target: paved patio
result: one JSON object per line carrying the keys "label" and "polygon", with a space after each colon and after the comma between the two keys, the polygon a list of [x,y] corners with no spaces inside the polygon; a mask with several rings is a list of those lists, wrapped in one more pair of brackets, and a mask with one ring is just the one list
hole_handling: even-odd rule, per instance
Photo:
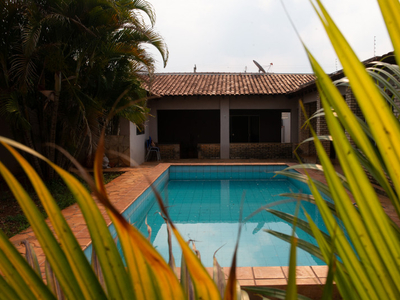
{"label": "paved patio", "polygon": [[[244,165],[255,164],[267,164],[282,163],[282,161],[270,160],[179,160],[175,161],[153,162],[144,163],[138,168],[124,168],[104,169],[105,172],[123,171],[126,172],[106,185],[110,199],[118,210],[122,213],[133,202],[139,197],[142,192],[148,188],[150,182],[154,182],[162,172],[164,172],[169,166],[178,164],[183,165],[238,164]],[[288,280],[288,267],[239,267],[237,270],[237,276],[241,285],[246,286],[269,286],[282,288],[286,287]],[[310,266],[306,267],[297,267],[297,281],[299,293],[316,299],[321,295],[322,287],[326,279],[327,271],[327,266]],[[74,233],[82,248],[85,249],[91,242],[88,230],[87,230],[83,216],[77,204],[75,204],[63,210],[63,214]],[[25,253],[25,248],[20,244],[26,238],[35,248],[41,267],[44,268],[44,254],[31,228],[28,229],[9,239],[17,248],[21,253]],[[400,226],[400,223],[392,206],[388,198],[380,195],[382,205],[389,216]],[[323,175],[317,171],[309,171],[310,175],[314,178],[319,180],[324,181]],[[106,221],[110,222],[109,218],[104,208],[100,207]],[[295,161],[285,161],[284,163],[290,165],[294,165]],[[229,268],[225,268],[226,275],[229,273]],[[212,268],[207,268],[211,275],[212,273]]]}

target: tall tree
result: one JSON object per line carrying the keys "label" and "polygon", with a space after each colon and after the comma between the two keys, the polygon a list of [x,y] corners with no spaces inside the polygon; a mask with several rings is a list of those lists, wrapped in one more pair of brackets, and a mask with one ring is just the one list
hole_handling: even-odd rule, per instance
{"label": "tall tree", "polygon": [[[148,1],[130,0],[91,0],[87,1],[71,0],[67,1],[57,0],[6,0],[4,6],[0,8],[2,13],[0,56],[0,87],[1,91],[0,114],[5,115],[15,129],[16,135],[29,146],[45,154],[53,161],[65,167],[69,162],[58,154],[53,147],[44,147],[45,144],[56,144],[65,148],[76,157],[86,157],[95,148],[102,118],[109,113],[115,101],[119,99],[117,107],[127,107],[118,113],[139,125],[144,120],[147,112],[144,100],[128,108],[126,103],[144,98],[146,92],[140,87],[139,72],[153,72],[154,60],[143,46],[147,44],[157,47],[165,64],[168,56],[168,51],[161,37],[143,21],[146,15],[154,25],[154,12]],[[36,167],[41,169],[37,162]],[[52,176],[50,169],[48,175]]]}

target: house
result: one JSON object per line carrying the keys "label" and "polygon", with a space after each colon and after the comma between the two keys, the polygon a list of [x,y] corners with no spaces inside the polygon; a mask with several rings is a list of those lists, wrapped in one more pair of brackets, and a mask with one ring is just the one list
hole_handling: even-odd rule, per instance
{"label": "house", "polygon": [[[299,106],[299,101],[303,102],[308,117],[321,108],[314,75],[310,74],[240,73],[193,73],[163,73],[155,74],[144,84],[151,96],[148,101],[152,117],[146,122],[144,131],[137,130],[136,125],[121,119],[119,135],[106,137],[106,152],[113,166],[130,166],[134,164],[128,158],[139,164],[144,163],[146,152],[145,143],[149,136],[159,145],[162,159],[205,158],[231,159],[235,158],[276,159],[293,158],[293,151],[299,144],[310,136],[309,129],[303,127],[305,117]],[[343,86],[339,89],[348,105],[356,115],[363,117],[350,89]],[[302,157],[312,157],[316,155],[313,143],[300,144],[298,152]],[[318,135],[328,135],[328,130],[323,118],[313,119],[312,124]],[[373,57],[363,62],[366,65],[373,61],[383,61],[396,64],[392,51],[379,57]],[[16,171],[18,166],[5,149],[0,146],[1,156],[7,157],[7,166]],[[12,137],[11,130],[4,121],[0,120],[0,136]],[[335,158],[335,152],[330,141],[324,141],[323,145],[331,158]],[[333,81],[344,77],[343,70],[329,75]],[[114,152],[125,154],[120,156]]]}
{"label": "house", "polygon": [[236,158],[291,158],[294,145],[298,143],[298,99],[294,96],[289,96],[290,92],[297,90],[301,86],[314,80],[314,76],[310,74],[221,73],[176,73],[172,74],[155,74],[150,87],[151,93],[160,97],[147,101],[153,117],[148,120],[148,133],[159,145],[163,158],[219,158],[223,159]]}
{"label": "house", "polygon": [[[314,75],[310,74],[239,73],[164,73],[154,74],[146,86],[151,96],[148,102],[152,117],[145,123],[145,134],[139,136],[133,124],[125,126],[132,135],[130,139],[132,156],[139,163],[144,161],[144,141],[150,136],[158,144],[163,159],[206,158],[232,159],[236,158],[273,159],[287,159],[293,157],[293,151],[299,144],[310,136],[310,130],[303,126],[306,119],[299,105],[299,101],[303,102],[308,117],[321,108]],[[349,107],[359,116],[363,116],[350,89],[345,86],[338,87]],[[313,143],[305,143],[300,145],[297,152],[304,158],[315,157],[316,153]],[[328,135],[328,129],[323,118],[315,118],[311,123],[319,136]],[[379,57],[374,57],[363,62],[366,65],[374,60],[395,63],[392,52]],[[336,157],[331,141],[323,141],[325,149],[332,159]],[[344,77],[343,70],[329,75],[333,81]],[[134,152],[132,147],[137,147]]]}

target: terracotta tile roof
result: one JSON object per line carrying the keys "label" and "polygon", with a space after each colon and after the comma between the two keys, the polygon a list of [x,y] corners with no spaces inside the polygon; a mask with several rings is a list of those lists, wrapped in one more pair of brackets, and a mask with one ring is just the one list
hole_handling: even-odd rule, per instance
{"label": "terracotta tile roof", "polygon": [[273,74],[243,73],[239,74],[235,73],[160,73],[154,75],[153,79],[146,87],[152,94],[160,96],[180,96],[203,95],[262,95],[285,94],[297,89],[302,85],[314,80],[316,78],[311,74]]}
{"label": "terracotta tile roof", "polygon": [[[394,51],[392,51],[380,56],[375,56],[366,60],[362,61],[362,65],[363,63],[366,67],[367,66],[372,63],[377,62],[385,62],[391,64],[396,64],[395,56],[394,55]],[[303,92],[307,89],[316,89],[316,77],[315,79],[309,82],[290,92],[291,94],[295,94],[299,92]],[[342,69],[329,74],[328,74],[332,81],[334,81],[344,77],[345,75],[343,69]]]}

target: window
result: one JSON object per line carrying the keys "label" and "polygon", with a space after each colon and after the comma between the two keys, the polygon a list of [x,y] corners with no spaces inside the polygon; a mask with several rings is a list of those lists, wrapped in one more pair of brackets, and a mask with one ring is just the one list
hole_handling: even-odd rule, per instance
{"label": "window", "polygon": [[144,124],[138,125],[136,123],[136,135],[141,135],[145,133],[145,128]]}

